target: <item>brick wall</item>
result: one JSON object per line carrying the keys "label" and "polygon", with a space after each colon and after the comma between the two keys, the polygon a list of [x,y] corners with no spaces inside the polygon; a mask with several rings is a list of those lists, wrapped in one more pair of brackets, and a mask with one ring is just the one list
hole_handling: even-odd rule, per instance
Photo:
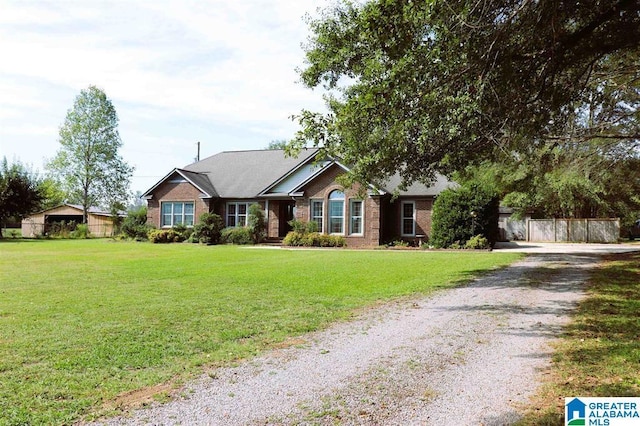
{"label": "brick wall", "polygon": [[310,199],[324,200],[324,231],[328,229],[328,198],[330,193],[335,190],[339,190],[345,192],[344,227],[347,245],[351,247],[371,247],[380,245],[381,229],[380,198],[365,195],[363,201],[364,214],[363,219],[363,235],[349,235],[350,220],[349,199],[360,199],[359,185],[345,190],[335,179],[345,172],[337,165],[333,165],[330,169],[326,171],[303,188],[305,196],[296,200],[296,219],[307,222],[310,220]]}
{"label": "brick wall", "polygon": [[161,224],[161,219],[160,202],[177,202],[181,201],[188,202],[194,202],[194,221],[197,223],[201,214],[210,211],[209,204],[209,200],[204,200],[200,198],[201,194],[194,186],[189,183],[172,183],[166,181],[154,191],[152,199],[147,200],[147,223],[159,228]]}

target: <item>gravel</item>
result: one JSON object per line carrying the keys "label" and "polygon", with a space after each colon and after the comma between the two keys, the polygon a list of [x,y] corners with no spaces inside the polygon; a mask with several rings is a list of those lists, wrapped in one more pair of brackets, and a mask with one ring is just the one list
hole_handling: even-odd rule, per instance
{"label": "gravel", "polygon": [[581,297],[588,270],[600,261],[596,255],[549,253],[531,255],[524,260],[459,288],[443,291],[434,296],[392,303],[368,311],[352,321],[338,324],[324,331],[303,336],[300,345],[272,351],[261,357],[230,368],[216,369],[180,390],[170,402],[136,410],[122,417],[106,420],[106,425],[291,425],[295,424],[422,425],[428,424],[507,425],[517,420],[540,381],[542,371],[550,365],[550,341],[557,337],[570,312]]}

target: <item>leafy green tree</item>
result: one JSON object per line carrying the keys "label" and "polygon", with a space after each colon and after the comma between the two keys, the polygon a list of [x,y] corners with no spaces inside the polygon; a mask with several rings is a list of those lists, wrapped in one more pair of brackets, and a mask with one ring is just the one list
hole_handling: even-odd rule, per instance
{"label": "leafy green tree", "polygon": [[520,0],[435,0],[431,1],[374,0],[366,2],[344,1],[329,9],[318,19],[309,22],[312,35],[306,47],[306,65],[301,71],[302,81],[309,87],[323,86],[328,89],[326,114],[304,110],[296,117],[301,125],[293,147],[311,143],[324,148],[353,166],[353,174],[365,181],[375,181],[382,176],[399,172],[406,182],[430,180],[436,171],[448,174],[478,160],[493,159],[501,162],[521,159],[556,142],[622,141],[636,150],[640,137],[638,107],[640,80],[640,4],[637,0],[595,1],[559,0],[524,1]]}
{"label": "leafy green tree", "polygon": [[49,170],[60,180],[71,201],[81,204],[84,212],[84,222],[86,223],[88,209],[92,206],[112,207],[116,202],[124,202],[128,197],[130,181],[133,170],[122,158],[118,152],[122,145],[118,129],[118,119],[115,108],[103,91],[93,85],[76,96],[73,108],[68,111],[64,124],[60,128],[59,136],[60,148],[56,156],[48,165]]}
{"label": "leafy green tree", "polygon": [[287,149],[289,145],[289,141],[282,139],[278,140],[273,140],[268,144],[267,149],[271,150],[286,149]]}
{"label": "leafy green tree", "polygon": [[45,177],[40,181],[39,185],[43,198],[41,209],[45,210],[61,205],[68,198],[66,194],[62,188],[62,184],[53,178],[51,177]]}
{"label": "leafy green tree", "polygon": [[[4,227],[5,223],[8,218],[13,217],[20,219],[37,210],[41,207],[43,196],[39,186],[39,180],[36,174],[33,173],[26,167],[19,162],[15,162],[9,165],[5,157],[0,163],[0,230]],[[2,233],[0,232],[0,238],[2,238]]]}

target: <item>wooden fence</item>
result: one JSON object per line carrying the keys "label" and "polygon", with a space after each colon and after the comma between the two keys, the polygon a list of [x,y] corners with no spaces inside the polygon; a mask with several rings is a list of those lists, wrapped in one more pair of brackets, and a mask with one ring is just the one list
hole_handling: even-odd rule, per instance
{"label": "wooden fence", "polygon": [[614,218],[612,219],[535,219],[527,220],[527,240],[533,242],[578,242],[601,243],[613,243],[617,242],[620,236],[620,219]]}

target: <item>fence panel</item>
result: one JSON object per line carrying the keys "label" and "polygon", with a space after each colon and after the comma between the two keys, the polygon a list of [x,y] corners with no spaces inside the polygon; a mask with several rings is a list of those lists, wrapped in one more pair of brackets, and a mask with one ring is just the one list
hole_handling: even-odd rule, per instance
{"label": "fence panel", "polygon": [[533,219],[527,221],[527,229],[528,241],[535,242],[579,242],[610,243],[617,242],[620,234],[620,219]]}

